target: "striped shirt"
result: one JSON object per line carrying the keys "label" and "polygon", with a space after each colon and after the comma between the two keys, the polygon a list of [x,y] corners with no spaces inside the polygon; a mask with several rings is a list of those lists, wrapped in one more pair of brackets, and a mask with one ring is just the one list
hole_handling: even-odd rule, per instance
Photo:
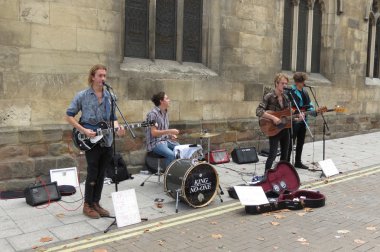
{"label": "striped shirt", "polygon": [[[154,121],[156,122],[156,126],[158,130],[165,130],[169,129],[168,111],[161,111],[159,107],[155,106],[147,115],[147,121]],[[157,145],[161,143],[163,143],[169,140],[169,135],[163,135],[158,137],[154,137],[151,133],[151,130],[149,126],[147,129],[146,127],[146,137],[147,151],[152,151],[155,147]]]}

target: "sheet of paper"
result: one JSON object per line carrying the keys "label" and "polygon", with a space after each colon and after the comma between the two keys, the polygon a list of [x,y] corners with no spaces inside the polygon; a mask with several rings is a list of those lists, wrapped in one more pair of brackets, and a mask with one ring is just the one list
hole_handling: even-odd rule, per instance
{"label": "sheet of paper", "polygon": [[234,186],[234,188],[237,194],[242,205],[246,205],[250,206],[253,205],[257,205],[268,204],[269,202],[261,186]]}
{"label": "sheet of paper", "polygon": [[70,168],[55,169],[51,169],[50,172],[50,176],[51,182],[57,181],[58,186],[63,185],[70,185],[76,187],[80,186],[79,185],[77,172],[77,168],[75,167],[68,167]]}
{"label": "sheet of paper", "polygon": [[114,208],[117,225],[119,227],[123,227],[129,225],[135,224],[141,222],[141,219],[137,202],[136,196],[135,189],[131,189],[123,191],[115,192],[111,193]]}
{"label": "sheet of paper", "polygon": [[338,174],[339,174],[339,172],[335,165],[331,159],[327,159],[327,160],[320,161],[318,162],[322,169],[325,176],[328,177]]}

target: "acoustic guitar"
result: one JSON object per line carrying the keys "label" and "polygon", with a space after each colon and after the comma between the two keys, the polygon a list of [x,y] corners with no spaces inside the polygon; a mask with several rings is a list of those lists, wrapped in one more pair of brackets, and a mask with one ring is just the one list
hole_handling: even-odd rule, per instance
{"label": "acoustic guitar", "polygon": [[[259,120],[259,123],[261,131],[268,137],[277,135],[280,131],[286,128],[290,128],[291,126],[291,117],[296,118],[298,117],[298,115],[293,113],[295,112],[293,110],[292,115],[289,109],[283,109],[285,110],[277,111],[269,111],[271,110],[265,111],[268,113],[277,117],[281,119],[281,123],[277,125],[274,124],[272,120],[265,118],[261,117]],[[311,114],[317,113],[334,112],[341,113],[345,112],[346,109],[344,107],[338,106],[332,109],[328,109],[324,106],[319,108],[315,111],[307,111],[303,112],[305,116]]]}

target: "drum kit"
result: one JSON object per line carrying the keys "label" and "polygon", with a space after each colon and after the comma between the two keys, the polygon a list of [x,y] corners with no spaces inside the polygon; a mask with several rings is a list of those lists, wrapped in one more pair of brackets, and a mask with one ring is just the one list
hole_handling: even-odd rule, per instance
{"label": "drum kit", "polygon": [[[204,207],[211,203],[217,194],[220,198],[221,202],[223,202],[221,195],[223,192],[219,184],[219,178],[216,170],[209,162],[203,161],[203,148],[199,145],[180,145],[175,147],[174,151],[178,159],[174,160],[166,169],[164,175],[164,189],[172,198],[176,199],[176,213],[178,213],[178,202],[180,200],[195,208]],[[207,139],[207,153],[210,154],[210,138],[219,135],[219,133],[212,133],[203,132],[190,134],[190,138],[202,139]]]}

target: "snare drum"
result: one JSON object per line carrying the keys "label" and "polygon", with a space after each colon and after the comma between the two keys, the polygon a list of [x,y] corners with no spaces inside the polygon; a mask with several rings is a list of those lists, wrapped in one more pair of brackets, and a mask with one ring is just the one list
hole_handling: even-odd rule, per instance
{"label": "snare drum", "polygon": [[213,200],[217,193],[217,189],[219,186],[219,180],[217,172],[213,166],[205,162],[194,162],[189,159],[176,159],[167,168],[164,175],[164,189],[171,197],[176,198],[176,190],[180,190],[180,198],[191,206],[195,208],[206,206]]}

